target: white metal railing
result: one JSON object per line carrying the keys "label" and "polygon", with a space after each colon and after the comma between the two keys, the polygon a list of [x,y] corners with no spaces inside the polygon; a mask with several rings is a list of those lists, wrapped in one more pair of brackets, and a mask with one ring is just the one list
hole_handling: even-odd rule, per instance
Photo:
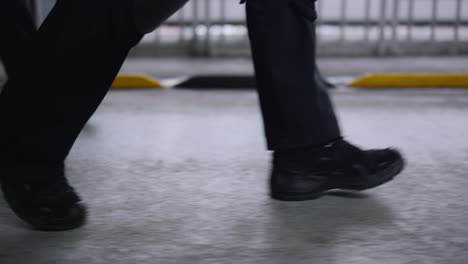
{"label": "white metal railing", "polygon": [[[378,55],[457,54],[468,54],[468,0],[318,0],[317,5],[319,16],[317,27],[319,53],[330,55]],[[235,0],[191,0],[187,5],[173,16],[159,29],[145,37],[132,54],[160,55],[171,54],[187,54],[209,56],[249,54],[244,8]],[[55,0],[36,0],[38,19],[43,18]]]}

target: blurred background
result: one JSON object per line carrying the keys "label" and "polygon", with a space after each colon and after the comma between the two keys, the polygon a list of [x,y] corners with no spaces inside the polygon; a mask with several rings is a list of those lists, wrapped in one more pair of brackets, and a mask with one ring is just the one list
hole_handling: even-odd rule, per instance
{"label": "blurred background", "polygon": [[[324,0],[316,2],[319,15],[317,23],[318,61],[322,74],[334,80],[350,80],[358,76],[369,73],[451,73],[468,71],[465,58],[468,54],[468,0]],[[245,17],[244,7],[235,0],[192,0],[157,30],[147,35],[137,47],[133,49],[122,69],[122,73],[142,73],[159,78],[177,78],[183,76],[206,75],[234,75],[253,76]],[[54,4],[56,0],[28,0],[39,26]],[[0,75],[0,80],[5,79],[5,75]]]}
{"label": "blurred background", "polygon": [[[319,16],[318,25],[319,55],[342,56],[435,55],[468,55],[468,3],[464,0],[327,0],[316,3]],[[132,54],[151,56],[186,55],[211,57],[222,56],[247,56],[249,52],[244,7],[232,0],[192,0],[163,26],[153,33],[146,36],[144,40]],[[35,0],[38,24],[42,21],[56,0]]]}

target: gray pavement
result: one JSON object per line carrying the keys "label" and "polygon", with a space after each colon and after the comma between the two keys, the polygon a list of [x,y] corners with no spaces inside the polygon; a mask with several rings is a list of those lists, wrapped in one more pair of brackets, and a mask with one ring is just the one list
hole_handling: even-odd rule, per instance
{"label": "gray pavement", "polygon": [[79,230],[61,233],[47,233],[31,231],[13,216],[0,198],[0,264],[101,263],[123,264],[134,263],[237,263],[320,264],[324,263],[351,264],[376,263],[394,264],[409,263],[435,263],[468,264],[468,141],[468,90],[431,89],[425,90],[351,90],[343,88],[332,91],[346,136],[352,141],[364,147],[396,146],[404,152],[408,163],[406,170],[390,184],[361,193],[337,192],[314,201],[289,203],[270,200],[266,192],[269,169],[269,153],[264,150],[264,141],[256,94],[252,91],[210,91],[164,90],[112,91],[82,133],[68,160],[68,176],[90,206],[89,224]]}
{"label": "gray pavement", "polygon": [[[348,76],[355,77],[370,73],[468,73],[468,57],[461,57],[452,56],[450,57],[320,57],[318,60],[319,67],[324,75],[329,77],[344,76]],[[202,58],[173,58],[175,57],[146,58],[130,57],[123,66],[122,72],[127,73],[145,73],[155,77],[168,78],[190,75],[222,74],[245,75],[253,74],[253,68],[250,58],[214,58],[210,59]]]}

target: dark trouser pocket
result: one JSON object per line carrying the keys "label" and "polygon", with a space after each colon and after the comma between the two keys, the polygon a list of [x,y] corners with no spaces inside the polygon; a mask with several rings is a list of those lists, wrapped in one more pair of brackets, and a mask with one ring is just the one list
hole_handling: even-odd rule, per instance
{"label": "dark trouser pocket", "polygon": [[299,14],[313,22],[317,19],[317,13],[315,8],[315,4],[316,0],[290,0],[290,4],[293,9]]}

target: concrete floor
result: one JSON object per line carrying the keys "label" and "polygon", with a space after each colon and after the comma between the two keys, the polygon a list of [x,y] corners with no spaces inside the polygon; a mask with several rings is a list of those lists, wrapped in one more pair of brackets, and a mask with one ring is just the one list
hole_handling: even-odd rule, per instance
{"label": "concrete floor", "polygon": [[[333,77],[348,76],[354,77],[370,73],[468,73],[468,56],[442,56],[440,57],[318,57],[318,64],[321,71],[325,76]],[[155,77],[164,78],[170,78],[188,75],[226,74],[243,75],[253,75],[253,66],[250,58],[187,58],[161,57],[157,58],[139,57],[130,57],[124,64],[122,68],[122,72],[127,73],[144,73]]]}
{"label": "concrete floor", "polygon": [[374,263],[396,264],[407,263],[439,263],[468,264],[468,90],[351,90],[342,88],[332,92],[347,139],[364,147],[396,146],[404,152],[408,162],[407,169],[394,181],[382,187],[362,193],[334,193],[316,201],[287,203],[271,200],[267,194],[269,155],[265,150],[256,94],[252,91],[211,91],[165,90],[113,91],[83,131],[68,160],[68,176],[90,206],[89,224],[79,230],[61,233],[46,233],[33,231],[16,219],[0,199],[0,264],[101,263],[125,264],[134,263],[204,263],[276,263],[280,264],[323,263],[351,264]]}

